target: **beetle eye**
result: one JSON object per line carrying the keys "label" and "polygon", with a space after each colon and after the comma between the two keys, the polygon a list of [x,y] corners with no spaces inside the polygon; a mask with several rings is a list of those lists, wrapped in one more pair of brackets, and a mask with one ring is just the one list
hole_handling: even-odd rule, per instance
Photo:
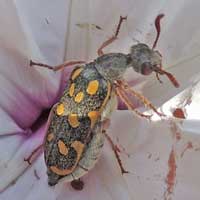
{"label": "beetle eye", "polygon": [[141,73],[144,75],[148,75],[153,71],[152,66],[150,62],[144,62],[141,66]]}

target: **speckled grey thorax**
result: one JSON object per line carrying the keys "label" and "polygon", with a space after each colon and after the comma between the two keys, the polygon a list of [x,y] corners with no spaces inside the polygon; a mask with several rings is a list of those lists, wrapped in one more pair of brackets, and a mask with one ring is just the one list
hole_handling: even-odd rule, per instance
{"label": "speckled grey thorax", "polygon": [[126,54],[118,53],[109,53],[97,58],[94,62],[94,66],[98,71],[105,79],[110,81],[112,83],[116,80],[121,79],[123,76],[126,70],[129,66],[130,62],[129,58]]}

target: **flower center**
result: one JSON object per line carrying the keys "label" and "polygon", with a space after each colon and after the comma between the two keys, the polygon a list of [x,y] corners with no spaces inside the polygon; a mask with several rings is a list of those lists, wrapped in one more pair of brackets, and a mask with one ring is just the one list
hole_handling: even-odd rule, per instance
{"label": "flower center", "polygon": [[51,108],[47,108],[49,109],[44,109],[39,116],[36,121],[32,124],[30,128],[32,132],[35,132],[37,130],[47,121]]}

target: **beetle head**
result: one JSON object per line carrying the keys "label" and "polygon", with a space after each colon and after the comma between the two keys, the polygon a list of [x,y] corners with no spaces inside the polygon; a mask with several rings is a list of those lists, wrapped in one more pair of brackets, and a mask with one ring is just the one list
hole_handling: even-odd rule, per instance
{"label": "beetle head", "polygon": [[147,45],[142,43],[138,43],[140,44],[134,45],[131,48],[130,56],[131,60],[130,66],[131,65],[135,71],[144,75],[148,75],[157,70],[161,65],[162,61],[162,57],[160,53],[159,52],[152,49]]}

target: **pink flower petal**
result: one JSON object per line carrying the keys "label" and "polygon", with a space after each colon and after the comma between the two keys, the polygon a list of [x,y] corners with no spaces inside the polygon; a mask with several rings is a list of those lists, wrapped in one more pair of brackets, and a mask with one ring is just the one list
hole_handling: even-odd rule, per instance
{"label": "pink flower petal", "polygon": [[[20,127],[25,128],[29,127],[34,121],[38,116],[43,108],[50,106],[55,100],[58,91],[59,81],[58,81],[57,85],[53,84],[45,78],[40,75],[35,69],[31,69],[28,65],[28,61],[22,58],[14,56],[15,52],[5,50],[5,52],[1,52],[1,57],[0,55],[2,65],[7,67],[5,68],[1,68],[0,83],[3,87],[0,88],[0,107],[11,116],[11,117]],[[8,54],[7,58],[5,58],[4,54]],[[11,69],[12,73],[9,73]]]}
{"label": "pink flower petal", "polygon": [[[140,199],[163,199],[167,199],[171,196],[174,199],[182,199],[186,196],[192,196],[194,200],[200,198],[197,185],[198,186],[200,182],[196,175],[198,172],[198,164],[200,161],[198,154],[200,143],[200,136],[186,131],[185,126],[181,129],[178,128],[182,123],[175,125],[175,123],[166,121],[147,124],[145,121],[137,118],[132,118],[131,114],[126,113],[118,115],[115,115],[111,129],[114,137],[119,137],[119,143],[125,147],[126,151],[130,155],[129,159],[125,154],[122,160],[127,170],[132,172],[126,176],[127,183],[133,195]],[[170,167],[171,167],[170,154],[174,148],[176,169],[173,176]],[[172,194],[168,193],[166,189],[170,186],[172,190]],[[180,138],[175,137],[180,133]],[[192,146],[188,147],[188,143],[192,144]],[[126,126],[126,129],[121,128]],[[184,151],[184,156],[181,155]],[[199,127],[193,128],[198,129]]]}
{"label": "pink flower petal", "polygon": [[48,70],[44,69],[40,69],[30,68],[29,63],[31,58],[30,53],[34,49],[30,50],[29,43],[30,36],[27,40],[25,33],[24,35],[26,29],[22,25],[15,8],[13,3],[1,2],[0,22],[3,28],[0,33],[3,42],[1,43],[0,52],[1,67],[0,70],[0,82],[1,86],[0,91],[0,108],[6,112],[16,123],[20,128],[26,128],[30,126],[36,119],[40,113],[42,109],[50,106],[54,102],[58,92],[60,81],[60,73],[54,73]]}

